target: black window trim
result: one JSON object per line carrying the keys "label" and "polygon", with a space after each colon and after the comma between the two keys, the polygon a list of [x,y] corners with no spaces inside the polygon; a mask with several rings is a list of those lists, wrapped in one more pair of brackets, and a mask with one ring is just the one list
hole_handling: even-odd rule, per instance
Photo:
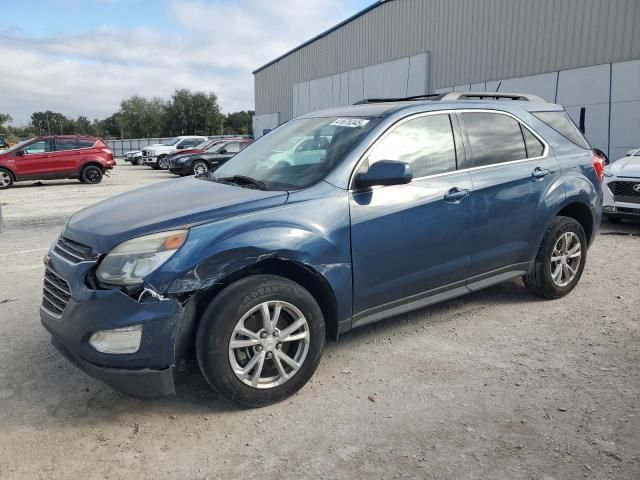
{"label": "black window trim", "polygon": [[[462,159],[464,168],[459,168],[461,163],[457,160],[458,168],[453,171],[419,177],[414,177],[412,181],[428,178],[445,176],[467,171],[471,171],[502,166],[544,159],[548,156],[550,149],[549,145],[541,135],[529,125],[515,115],[507,111],[488,108],[464,108],[460,109],[454,109],[434,110],[416,113],[404,117],[391,124],[374,139],[357,161],[350,177],[348,190],[355,192],[359,190],[354,185],[356,174],[375,146],[387,137],[391,131],[405,122],[418,118],[431,115],[448,114],[452,125],[454,141],[457,159]],[[472,166],[472,154],[461,113],[496,113],[510,117],[520,124],[521,128],[526,128],[545,146],[541,156],[481,166]],[[384,188],[384,186],[375,186],[371,188]],[[457,143],[462,140],[460,145]]]}

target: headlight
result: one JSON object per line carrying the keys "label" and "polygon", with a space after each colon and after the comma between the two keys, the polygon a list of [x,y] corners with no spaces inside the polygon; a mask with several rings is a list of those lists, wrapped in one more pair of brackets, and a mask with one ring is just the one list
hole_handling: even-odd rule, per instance
{"label": "headlight", "polygon": [[189,230],[176,230],[139,237],[122,243],[114,248],[102,261],[97,271],[97,276],[103,283],[122,286],[142,284],[142,279],[154,271],[167,261],[185,243]]}
{"label": "headlight", "polygon": [[604,168],[603,173],[605,177],[613,177],[614,175],[611,171],[609,167],[608,166]]}

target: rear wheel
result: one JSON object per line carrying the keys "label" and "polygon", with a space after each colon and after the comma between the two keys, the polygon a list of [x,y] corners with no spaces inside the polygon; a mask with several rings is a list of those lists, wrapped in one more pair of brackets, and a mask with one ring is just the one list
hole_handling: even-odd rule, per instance
{"label": "rear wheel", "polygon": [[99,167],[95,165],[88,165],[83,168],[80,178],[83,183],[92,184],[96,184],[100,183],[103,177],[103,170]]}
{"label": "rear wheel", "polygon": [[548,299],[555,299],[563,297],[572,291],[579,281],[585,266],[587,251],[587,239],[581,224],[572,218],[559,216],[554,219],[546,232],[536,258],[533,271],[523,277],[526,288],[533,293]]}
{"label": "rear wheel", "polygon": [[230,285],[217,295],[205,311],[199,325],[196,342],[197,359],[203,375],[212,387],[229,399],[247,407],[261,407],[280,401],[292,395],[305,385],[317,368],[324,347],[325,325],[321,310],[312,295],[298,284],[278,276],[266,275],[257,275],[242,279]]}
{"label": "rear wheel", "polygon": [[14,179],[13,178],[13,174],[8,170],[1,168],[0,169],[0,189],[6,189],[11,187],[13,183]]}
{"label": "rear wheel", "polygon": [[194,175],[198,176],[207,174],[209,170],[209,166],[208,165],[205,161],[201,160],[198,160],[193,163],[192,168]]}

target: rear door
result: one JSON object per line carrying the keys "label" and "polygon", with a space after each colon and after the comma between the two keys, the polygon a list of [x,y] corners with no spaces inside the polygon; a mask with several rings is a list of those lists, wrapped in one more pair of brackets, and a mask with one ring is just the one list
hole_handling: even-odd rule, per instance
{"label": "rear door", "polygon": [[21,177],[39,177],[44,174],[50,172],[52,160],[52,141],[48,138],[31,143],[21,149],[23,155],[15,156],[16,174]]}
{"label": "rear door", "polygon": [[363,172],[374,162],[382,160],[396,160],[408,162],[412,168],[414,179],[407,185],[379,186],[364,190],[351,190],[350,203],[354,300],[354,325],[370,322],[394,309],[425,300],[442,287],[446,289],[462,288],[470,270],[471,211],[472,186],[469,171],[458,171],[462,152],[460,143],[454,141],[457,124],[447,113],[416,116],[396,126],[372,147],[358,171]]}
{"label": "rear door", "polygon": [[54,168],[56,173],[63,175],[79,171],[82,160],[83,152],[87,151],[81,149],[77,138],[55,138],[55,150],[52,154],[52,168]]}
{"label": "rear door", "polygon": [[540,214],[548,197],[545,193],[550,189],[561,174],[557,160],[543,140],[528,127],[511,115],[496,111],[460,112],[467,153],[471,156],[471,175],[474,189],[473,212],[472,275],[497,274],[502,270],[527,269],[526,262],[531,261],[537,250],[543,221]]}

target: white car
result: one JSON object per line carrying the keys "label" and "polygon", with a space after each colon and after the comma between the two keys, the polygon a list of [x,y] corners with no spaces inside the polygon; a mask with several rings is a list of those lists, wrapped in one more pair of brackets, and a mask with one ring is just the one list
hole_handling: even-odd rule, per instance
{"label": "white car", "polygon": [[603,214],[613,223],[619,223],[621,219],[625,218],[634,219],[640,219],[640,149],[636,149],[630,154],[612,163],[605,168],[604,172],[605,176],[604,201]]}
{"label": "white car", "polygon": [[166,156],[179,150],[193,148],[208,139],[207,137],[201,136],[177,136],[164,143],[152,145],[145,147],[142,151],[142,157],[140,163],[152,166],[155,169],[167,169],[168,165],[166,161]]}

